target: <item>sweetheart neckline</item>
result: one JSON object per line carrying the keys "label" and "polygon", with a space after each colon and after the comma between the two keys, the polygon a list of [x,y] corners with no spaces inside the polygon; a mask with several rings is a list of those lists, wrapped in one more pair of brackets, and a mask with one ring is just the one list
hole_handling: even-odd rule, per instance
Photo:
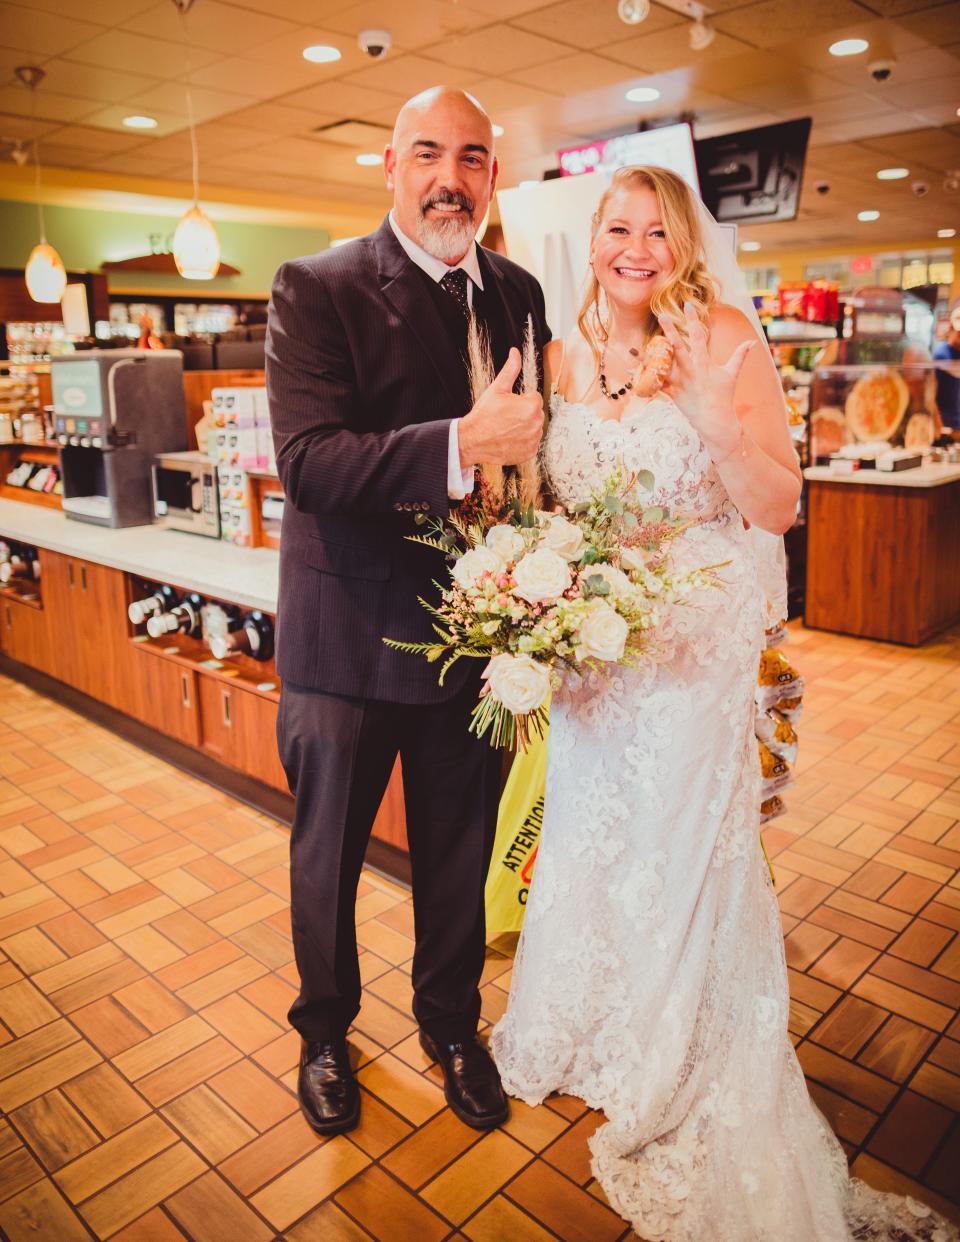
{"label": "sweetheart neckline", "polygon": [[590,419],[599,425],[608,425],[619,427],[646,415],[650,406],[658,404],[673,408],[679,412],[679,408],[672,399],[664,394],[659,394],[646,400],[642,407],[626,412],[618,418],[604,418],[596,414],[592,406],[584,402],[575,402],[567,400],[561,393],[556,392],[552,395],[559,400],[566,407],[579,409],[585,412]]}

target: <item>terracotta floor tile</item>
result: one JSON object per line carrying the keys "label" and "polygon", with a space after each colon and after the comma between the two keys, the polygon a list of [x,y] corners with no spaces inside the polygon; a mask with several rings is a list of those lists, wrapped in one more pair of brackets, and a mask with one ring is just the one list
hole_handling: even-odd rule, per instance
{"label": "terracotta floor tile", "polygon": [[810,922],[841,934],[877,949],[884,949],[896,938],[896,932],[851,915],[832,909],[827,906],[820,906],[809,915]]}
{"label": "terracotta floor tile", "polygon": [[297,1109],[298,1105],[296,1098],[280,1086],[257,1066],[249,1060],[241,1060],[211,1079],[210,1084],[216,1092],[258,1131],[263,1132]]}
{"label": "terracotta floor tile", "polygon": [[159,1107],[182,1093],[204,1081],[210,1081],[212,1077],[237,1061],[241,1055],[237,1049],[220,1036],[217,1035],[193,1049],[177,1057],[154,1071],[137,1080],[137,1090],[155,1107]]}
{"label": "terracotta floor tile", "polygon": [[62,1090],[84,1117],[105,1138],[109,1138],[146,1116],[150,1109],[145,1100],[110,1065],[101,1064],[66,1083]]}
{"label": "terracotta floor tile", "polygon": [[393,1178],[376,1166],[370,1166],[336,1193],[334,1201],[343,1208],[374,1237],[422,1238],[425,1242],[438,1242],[449,1235],[449,1224],[438,1216]]}
{"label": "terracotta floor tile", "polygon": [[227,1105],[220,1097],[203,1083],[171,1101],[161,1109],[164,1118],[211,1164],[217,1164],[257,1137],[257,1132]]}
{"label": "terracotta floor tile", "polygon": [[363,1068],[357,1076],[362,1085],[414,1125],[421,1125],[444,1106],[444,1099],[438,1087],[394,1056],[386,1054]]}
{"label": "terracotta floor tile", "polygon": [[936,1037],[932,1031],[897,1015],[891,1015],[884,1026],[867,1043],[857,1058],[858,1062],[897,1082],[904,1082],[916,1065],[935,1041]]}
{"label": "terracotta floor tile", "polygon": [[98,1144],[101,1138],[87,1123],[78,1111],[58,1089],[32,1100],[11,1114],[18,1130],[26,1139],[49,1173],[54,1171]]}
{"label": "terracotta floor tile", "polygon": [[855,995],[878,1005],[884,1006],[903,1017],[939,1031],[944,1030],[953,1013],[944,1005],[928,999],[904,987],[880,978],[871,972],[859,979],[852,989]]}
{"label": "terracotta floor tile", "polygon": [[135,981],[120,989],[114,998],[151,1033],[157,1033],[189,1016],[190,1010],[172,993],[152,976]]}
{"label": "terracotta floor tile", "polygon": [[530,1151],[501,1132],[493,1131],[483,1136],[480,1141],[420,1190],[420,1194],[435,1210],[454,1224],[461,1224],[533,1158]]}
{"label": "terracotta floor tile", "polygon": [[285,1237],[292,1242],[370,1242],[370,1234],[358,1225],[331,1200],[327,1200],[296,1225],[287,1230]]}
{"label": "terracotta floor tile", "polygon": [[285,1171],[327,1141],[315,1135],[298,1111],[290,1115],[220,1163],[220,1171],[242,1195],[247,1197]]}
{"label": "terracotta floor tile", "polygon": [[205,1167],[201,1159],[181,1142],[151,1159],[80,1206],[80,1213],[98,1236],[108,1236],[132,1221],[204,1172]]}
{"label": "terracotta floor tile", "polygon": [[919,1174],[949,1127],[952,1117],[949,1111],[920,1095],[908,1090],[900,1098],[869,1141],[868,1152],[915,1177]]}
{"label": "terracotta floor tile", "polygon": [[106,996],[71,1013],[71,1020],[89,1041],[106,1057],[111,1057],[142,1041],[149,1036],[151,1032],[120,1006],[112,996]]}
{"label": "terracotta floor tile", "polygon": [[60,1242],[89,1242],[89,1234],[52,1181],[43,1178],[0,1204],[0,1232],[11,1242],[36,1242],[40,1238],[55,1238]]}
{"label": "terracotta floor tile", "polygon": [[463,1125],[450,1111],[445,1109],[419,1128],[382,1160],[382,1165],[413,1189],[418,1189],[457,1159],[480,1139],[480,1134]]}
{"label": "terracotta floor tile", "polygon": [[357,1127],[349,1133],[350,1140],[369,1156],[376,1159],[394,1147],[413,1132],[413,1126],[368,1092],[362,1090],[362,1101],[360,1121]]}
{"label": "terracotta floor tile", "polygon": [[960,982],[943,976],[939,971],[931,971],[888,954],[882,956],[872,968],[873,974],[896,984],[912,990],[953,1010],[960,1008]]}
{"label": "terracotta floor tile", "polygon": [[557,1237],[552,1232],[548,1232],[531,1217],[503,1195],[498,1195],[462,1226],[462,1234],[474,1242],[504,1242],[508,1239],[512,1242],[547,1242]]}
{"label": "terracotta floor tile", "polygon": [[325,1143],[252,1196],[251,1203],[277,1230],[282,1232],[311,1209],[321,1200],[333,1194],[369,1164],[369,1159],[344,1136],[340,1135]]}
{"label": "terracotta floor tile", "polygon": [[536,1219],[541,1221],[565,1242],[607,1242],[619,1238],[623,1231],[623,1222],[609,1209],[548,1165],[538,1161],[525,1170],[507,1186],[505,1193],[512,1200]]}
{"label": "terracotta floor tile", "polygon": [[74,911],[70,911],[50,920],[42,925],[43,931],[67,954],[73,956],[106,943],[102,933],[83,917]]}
{"label": "terracotta floor tile", "polygon": [[586,1187],[592,1177],[590,1166],[590,1156],[587,1141],[604,1121],[604,1117],[600,1113],[590,1112],[584,1116],[543,1152],[544,1159],[582,1187]]}
{"label": "terracotta floor tile", "polygon": [[205,1007],[199,1012],[205,1020],[244,1053],[249,1054],[282,1034],[284,1029],[237,993],[230,993],[213,1004]]}
{"label": "terracotta floor tile", "polygon": [[893,942],[888,951],[894,956],[902,958],[917,966],[929,967],[955,935],[951,930],[920,918],[913,923]]}
{"label": "terracotta floor tile", "polygon": [[241,1239],[245,1242],[271,1242],[274,1233],[229,1186],[214,1171],[209,1171],[188,1186],[166,1199],[165,1206],[192,1242],[222,1242],[226,1239]]}

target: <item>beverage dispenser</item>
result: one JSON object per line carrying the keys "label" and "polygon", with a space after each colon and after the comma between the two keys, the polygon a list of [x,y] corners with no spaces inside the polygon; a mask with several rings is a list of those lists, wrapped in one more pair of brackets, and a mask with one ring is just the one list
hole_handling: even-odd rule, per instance
{"label": "beverage dispenser", "polygon": [[181,352],[172,350],[121,349],[88,351],[52,358],[51,368],[56,438],[60,446],[63,510],[69,518],[111,527],[151,524],[153,517],[151,466],[155,454],[182,450],[187,447]]}

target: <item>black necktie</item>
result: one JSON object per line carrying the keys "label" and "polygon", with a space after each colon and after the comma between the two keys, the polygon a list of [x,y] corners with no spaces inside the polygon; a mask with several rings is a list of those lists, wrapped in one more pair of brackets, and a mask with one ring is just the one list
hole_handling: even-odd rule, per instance
{"label": "black necktie", "polygon": [[466,272],[461,268],[454,268],[447,272],[439,282],[440,286],[453,298],[463,313],[465,317],[469,318],[470,311],[467,293],[467,285],[468,277]]}

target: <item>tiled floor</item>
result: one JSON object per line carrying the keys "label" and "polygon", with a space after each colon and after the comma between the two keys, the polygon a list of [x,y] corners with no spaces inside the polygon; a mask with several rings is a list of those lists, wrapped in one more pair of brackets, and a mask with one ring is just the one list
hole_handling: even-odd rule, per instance
{"label": "tiled floor", "polygon": [[[15,683],[0,678],[0,1157],[0,1232],[12,1239],[243,1242],[282,1237],[302,1242],[463,1238],[484,1242],[554,1238],[590,1242],[629,1236],[590,1178],[585,1140],[597,1122],[575,1099],[555,1098],[536,1111],[517,1104],[505,1129],[481,1138],[445,1111],[437,1077],[419,1049],[409,1012],[412,912],[404,891],[369,874],[357,905],[366,996],[355,1039],[364,1094],[363,1124],[353,1134],[321,1142],[301,1121],[293,1092],[298,1044],[283,1019],[295,989],[289,937],[285,832],[268,820]],[[960,633],[916,652],[794,629],[792,653],[808,680],[799,779],[787,815],[767,829],[781,896],[793,999],[791,1029],[813,1092],[847,1147],[856,1170],[873,1183],[919,1194],[960,1220],[960,936]],[[494,1021],[505,1007],[512,943],[492,944],[484,978],[484,1022]]]}

